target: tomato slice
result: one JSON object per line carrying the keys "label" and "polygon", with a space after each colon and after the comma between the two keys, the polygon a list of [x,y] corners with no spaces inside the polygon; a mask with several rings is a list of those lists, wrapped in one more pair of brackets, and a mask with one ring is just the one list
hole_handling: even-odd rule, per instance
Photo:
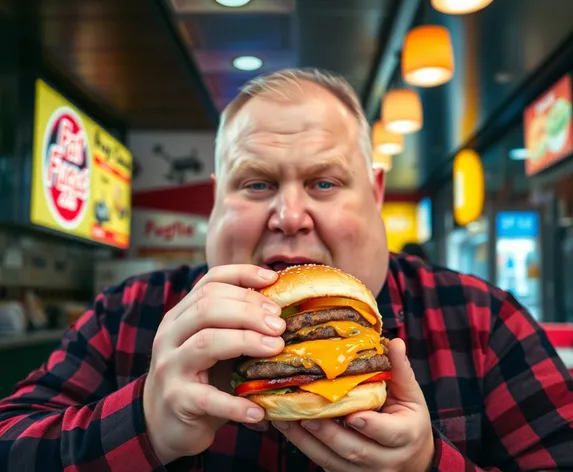
{"label": "tomato slice", "polygon": [[263,391],[283,388],[297,386],[317,380],[324,376],[318,375],[297,375],[283,378],[257,380],[247,381],[236,386],[235,391],[235,395],[240,396],[244,396],[258,393]]}
{"label": "tomato slice", "polygon": [[[295,376],[273,379],[256,380],[248,381],[238,385],[237,386],[234,391],[235,395],[243,397],[248,395],[252,395],[261,392],[269,390],[298,386],[318,380],[325,377],[318,375],[297,375]],[[391,378],[391,371],[383,371],[361,383],[370,383],[383,381]]]}
{"label": "tomato slice", "polygon": [[361,383],[371,383],[384,381],[390,379],[391,379],[391,371],[384,371],[379,373],[375,376],[371,377],[363,382]]}

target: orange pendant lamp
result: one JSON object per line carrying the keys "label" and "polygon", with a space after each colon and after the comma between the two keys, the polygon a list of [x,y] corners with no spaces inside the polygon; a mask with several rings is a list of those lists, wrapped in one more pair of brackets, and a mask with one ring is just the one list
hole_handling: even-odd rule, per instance
{"label": "orange pendant lamp", "polygon": [[381,120],[374,124],[372,138],[374,149],[378,152],[384,154],[393,155],[400,154],[404,148],[404,139],[403,135],[389,131],[385,127]]}
{"label": "orange pendant lamp", "polygon": [[402,75],[405,81],[411,85],[422,87],[433,87],[447,83],[454,75],[454,56],[450,33],[447,28],[436,25],[424,25],[412,29],[406,36],[402,56]]}
{"label": "orange pendant lamp", "polygon": [[382,121],[386,129],[391,132],[402,134],[408,134],[416,132],[422,128],[423,122],[423,116],[421,100],[419,95],[415,90],[409,89],[395,89],[388,92],[385,96],[382,103]]}
{"label": "orange pendant lamp", "polygon": [[494,0],[431,0],[431,4],[434,9],[445,14],[460,15],[473,13],[483,9],[492,3]]}

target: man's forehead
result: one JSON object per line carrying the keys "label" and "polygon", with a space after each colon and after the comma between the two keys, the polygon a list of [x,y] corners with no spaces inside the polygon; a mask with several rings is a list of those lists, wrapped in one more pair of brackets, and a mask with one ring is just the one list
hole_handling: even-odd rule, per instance
{"label": "man's forehead", "polygon": [[313,127],[331,127],[348,125],[350,112],[335,96],[320,87],[311,84],[314,88],[307,86],[301,90],[297,89],[292,92],[267,92],[250,98],[238,111],[233,120],[237,132],[243,133],[256,129],[266,130],[283,129],[287,132],[295,132]]}

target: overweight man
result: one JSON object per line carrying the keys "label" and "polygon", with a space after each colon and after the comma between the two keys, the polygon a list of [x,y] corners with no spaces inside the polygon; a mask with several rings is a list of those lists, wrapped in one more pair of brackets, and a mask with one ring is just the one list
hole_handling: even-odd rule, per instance
{"label": "overweight man", "polygon": [[[372,168],[370,130],[355,93],[344,80],[319,70],[283,70],[248,82],[222,115],[216,139],[215,204],[210,218],[206,250],[207,265],[160,271],[132,278],[100,294],[89,311],[67,330],[60,345],[40,368],[18,384],[13,395],[0,401],[0,470],[9,472],[176,471],[402,471],[421,472],[573,470],[573,382],[538,324],[511,295],[476,278],[432,266],[416,257],[388,253],[381,211],[384,198],[384,173]],[[266,423],[260,406],[230,392],[230,373],[233,360],[240,356],[271,357],[282,351],[285,326],[279,307],[256,291],[275,282],[277,269],[308,262],[337,267],[363,281],[376,297],[383,320],[383,336],[392,339],[389,349],[392,371],[387,401],[381,411],[356,412],[340,421],[326,420]]]}

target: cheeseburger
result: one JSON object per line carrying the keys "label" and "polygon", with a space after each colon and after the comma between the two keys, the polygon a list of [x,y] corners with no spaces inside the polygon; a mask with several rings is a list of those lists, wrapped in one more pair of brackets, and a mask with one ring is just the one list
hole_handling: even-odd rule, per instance
{"label": "cheeseburger", "polygon": [[342,417],[354,412],[381,408],[386,399],[386,380],[390,378],[391,366],[388,357],[388,340],[381,336],[382,321],[375,298],[364,284],[352,276],[334,268],[320,265],[303,265],[290,267],[278,272],[279,278],[274,284],[261,290],[262,294],[279,305],[286,323],[286,329],[282,336],[286,346],[279,355],[271,358],[240,358],[236,367],[233,380],[234,394],[247,398],[263,407],[269,420],[293,420]]}

